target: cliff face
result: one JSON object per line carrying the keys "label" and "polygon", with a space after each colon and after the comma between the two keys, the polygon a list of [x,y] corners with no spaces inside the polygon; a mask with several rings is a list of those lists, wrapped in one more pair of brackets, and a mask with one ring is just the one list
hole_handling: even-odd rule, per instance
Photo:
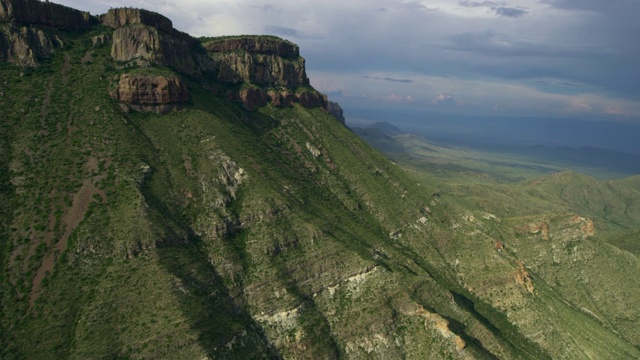
{"label": "cliff face", "polygon": [[171,21],[163,16],[149,11],[137,9],[112,9],[102,17],[102,24],[115,28],[113,35],[111,55],[114,60],[122,62],[135,62],[141,66],[150,66],[154,64],[171,67],[180,72],[196,77],[200,77],[202,73],[211,70],[210,61],[204,53],[197,41],[188,35],[173,29]]}
{"label": "cliff face", "polygon": [[62,46],[62,42],[58,37],[49,35],[39,29],[30,27],[17,27],[10,24],[0,27],[0,60],[10,62],[21,67],[33,67],[37,66],[38,62],[47,57],[54,51],[54,48]]}
{"label": "cliff face", "polygon": [[345,124],[346,119],[345,119],[343,110],[338,103],[330,101],[329,100],[327,107],[327,111],[333,116],[340,122],[343,124]]}
{"label": "cliff face", "polygon": [[47,2],[41,2],[37,0],[0,0],[0,22],[8,22],[16,24],[25,24],[46,26],[58,29],[75,31],[88,29],[95,24],[96,20],[87,12],[80,11],[64,6]]}
{"label": "cliff face", "polygon": [[40,2],[36,0],[0,0],[0,60],[10,62],[22,67],[35,67],[42,60],[51,55],[55,48],[62,45],[62,41],[57,36],[48,34],[41,29],[34,27],[32,25],[64,30],[79,31],[88,29],[96,23],[96,19],[90,16],[88,12],[83,12],[57,4]]}
{"label": "cliff face", "polygon": [[287,41],[273,37],[260,36],[262,37],[244,37],[224,38],[206,42],[203,45],[213,62],[213,71],[218,81],[226,84],[235,85],[250,84],[254,87],[250,89],[243,88],[231,96],[239,101],[248,109],[252,109],[270,102],[274,105],[280,107],[291,106],[296,103],[309,107],[320,107],[326,110],[328,102],[326,96],[310,88],[309,80],[306,74],[304,58],[300,56],[298,46]]}
{"label": "cliff face", "polygon": [[204,46],[206,50],[213,53],[220,52],[245,51],[256,54],[275,55],[284,58],[293,60],[297,59],[300,55],[298,46],[287,41],[273,37],[235,37],[233,38],[224,38],[207,42]]}
{"label": "cliff face", "polygon": [[174,31],[171,20],[159,14],[147,10],[128,8],[119,8],[115,9],[111,9],[100,18],[103,24],[116,29],[126,25],[141,24],[153,27],[170,34]]}
{"label": "cliff face", "polygon": [[251,83],[261,86],[268,86],[285,87],[291,89],[309,85],[309,81],[306,75],[304,58],[300,56],[298,46],[282,39],[270,37],[240,37],[238,38],[222,39],[210,41],[203,44],[210,56],[216,63],[218,79],[223,82],[235,84],[242,83]]}
{"label": "cliff face", "polygon": [[188,35],[173,29],[171,21],[165,17],[148,11],[136,9],[112,9],[101,18],[102,23],[115,29],[112,42],[111,56],[115,61],[131,63],[144,67],[156,64],[173,68],[180,72],[201,80],[213,78],[218,82],[233,88],[226,90],[227,98],[240,102],[248,110],[271,103],[277,106],[291,106],[296,103],[306,106],[327,108],[327,100],[325,96],[310,88],[305,68],[305,60],[300,56],[298,46],[287,41],[273,37],[242,37],[217,39],[202,44]]}
{"label": "cliff face", "polygon": [[162,113],[180,109],[182,103],[188,102],[189,96],[186,84],[178,77],[153,76],[134,74],[123,74],[119,78],[116,88],[110,94],[112,98],[119,100],[125,103],[136,110],[151,111]]}
{"label": "cliff face", "polygon": [[[282,39],[266,36],[251,36],[216,39],[202,44],[192,37],[173,28],[171,20],[157,13],[140,9],[126,8],[112,9],[98,18],[64,6],[32,0],[0,0],[0,22],[6,23],[0,27],[0,60],[11,62],[22,67],[34,67],[52,54],[56,47],[60,47],[64,44],[57,35],[53,35],[46,28],[77,31],[89,29],[99,22],[104,25],[114,29],[112,34],[99,35],[92,40],[94,44],[111,43],[111,58],[120,63],[119,68],[125,68],[132,65],[144,67],[162,66],[172,68],[178,72],[202,81],[214,81],[211,86],[222,85],[227,97],[241,103],[248,110],[271,103],[277,106],[291,106],[296,103],[306,106],[327,108],[327,98],[310,87],[305,68],[305,60],[300,55],[298,46]],[[20,24],[37,25],[26,27],[20,27]]]}
{"label": "cliff face", "polygon": [[300,57],[294,60],[290,60],[276,55],[268,55],[257,53],[253,53],[246,51],[222,52],[210,53],[211,58],[216,62],[217,78],[222,82],[233,84],[250,83],[262,86],[276,86],[294,89],[301,86],[308,85],[309,81],[306,75],[304,59]]}

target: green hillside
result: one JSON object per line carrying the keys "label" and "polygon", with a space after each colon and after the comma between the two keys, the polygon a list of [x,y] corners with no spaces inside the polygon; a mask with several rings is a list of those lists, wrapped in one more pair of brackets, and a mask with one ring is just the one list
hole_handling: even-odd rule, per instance
{"label": "green hillside", "polygon": [[[640,287],[638,257],[612,246],[597,236],[588,215],[578,214],[570,191],[564,203],[546,201],[543,196],[556,190],[524,183],[517,191],[539,202],[513,213],[514,204],[492,210],[476,205],[458,193],[473,194],[430,174],[408,170],[387,160],[326,112],[326,100],[309,85],[295,45],[272,37],[223,38],[215,52],[175,29],[160,15],[133,9],[112,10],[100,18],[88,18],[86,30],[49,26],[32,11],[27,25],[17,22],[19,4],[50,6],[63,15],[73,10],[33,1],[2,0],[17,12],[3,17],[0,37],[24,40],[31,51],[38,46],[18,34],[33,31],[56,43],[34,55],[35,67],[18,62],[19,48],[11,48],[0,61],[0,161],[1,275],[0,359],[100,358],[226,358],[393,359],[458,358],[499,359],[596,358],[640,358]],[[269,78],[250,66],[257,63],[272,72]],[[632,186],[622,182],[617,193],[622,199]],[[617,207],[602,219],[624,218]]]}

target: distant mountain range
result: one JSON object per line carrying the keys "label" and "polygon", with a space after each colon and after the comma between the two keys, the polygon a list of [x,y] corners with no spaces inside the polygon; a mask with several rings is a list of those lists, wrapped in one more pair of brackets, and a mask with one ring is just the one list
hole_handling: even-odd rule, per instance
{"label": "distant mountain range", "polygon": [[[552,172],[566,170],[582,171],[594,176],[602,178],[618,178],[640,174],[640,156],[629,153],[594,147],[580,147],[521,144],[506,140],[496,140],[492,142],[481,136],[469,135],[437,135],[437,131],[425,130],[417,130],[413,133],[409,133],[387,122],[377,122],[369,125],[358,127],[353,127],[354,132],[373,146],[386,153],[395,155],[402,154],[415,157],[420,156],[415,150],[417,145],[422,151],[430,149],[434,150],[440,147],[440,158],[443,159],[452,155],[443,155],[454,147],[472,152],[487,154],[475,164],[467,164],[472,168],[482,169],[481,164],[495,163],[508,166],[509,162],[501,158],[508,156],[519,158],[526,162],[535,162],[540,170],[536,175],[541,175]],[[433,153],[429,155],[433,160],[438,158],[437,154]],[[512,166],[520,166],[517,161],[511,161]]]}
{"label": "distant mountain range", "polygon": [[636,141],[640,133],[640,124],[609,121],[598,121],[561,118],[507,117],[464,116],[436,113],[426,113],[408,110],[396,112],[388,112],[384,110],[349,109],[349,116],[376,122],[389,122],[408,131],[427,134],[430,138],[451,142],[461,142],[479,144],[520,145],[540,145],[554,147],[571,147],[578,148],[587,147],[611,150],[640,156],[640,142]]}

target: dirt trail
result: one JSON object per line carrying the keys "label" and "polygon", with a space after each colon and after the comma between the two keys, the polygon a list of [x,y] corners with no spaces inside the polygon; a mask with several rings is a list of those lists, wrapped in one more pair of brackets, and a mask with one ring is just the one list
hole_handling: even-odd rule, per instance
{"label": "dirt trail", "polygon": [[46,275],[53,270],[56,255],[63,253],[67,248],[69,238],[72,233],[77,227],[83,219],[88,209],[94,194],[98,194],[102,197],[103,201],[106,197],[104,190],[97,189],[93,183],[95,179],[85,179],[82,186],[74,196],[71,208],[63,215],[62,222],[65,230],[61,238],[55,245],[53,251],[49,252],[45,257],[33,280],[32,290],[30,296],[30,305],[33,305],[39,296],[42,289],[42,282]]}

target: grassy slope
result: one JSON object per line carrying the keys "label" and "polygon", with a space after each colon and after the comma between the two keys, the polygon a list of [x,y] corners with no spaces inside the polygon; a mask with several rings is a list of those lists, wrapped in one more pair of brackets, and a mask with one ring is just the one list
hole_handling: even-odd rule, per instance
{"label": "grassy slope", "polygon": [[[457,357],[455,335],[466,342],[466,355],[479,358],[505,358],[586,357],[589,350],[596,356],[638,357],[636,339],[625,340],[597,323],[534,276],[539,295],[531,296],[512,280],[517,255],[495,252],[494,240],[509,234],[491,220],[471,221],[466,211],[442,195],[437,182],[414,180],[320,110],[263,108],[251,114],[203,90],[198,82],[189,81],[192,104],[184,111],[167,115],[122,113],[106,92],[115,71],[105,48],[92,49],[86,37],[67,36],[68,51],[59,51],[49,64],[21,78],[19,69],[7,64],[0,64],[6,97],[1,98],[4,131],[2,166],[11,179],[2,179],[9,231],[4,227],[2,257],[2,358],[75,358],[100,357],[191,358],[212,355],[218,357],[368,357],[371,350],[381,358]],[[40,287],[33,284],[46,259],[56,259]],[[600,314],[612,320],[620,313],[615,311]],[[64,251],[56,251],[65,237],[69,238]]]}

